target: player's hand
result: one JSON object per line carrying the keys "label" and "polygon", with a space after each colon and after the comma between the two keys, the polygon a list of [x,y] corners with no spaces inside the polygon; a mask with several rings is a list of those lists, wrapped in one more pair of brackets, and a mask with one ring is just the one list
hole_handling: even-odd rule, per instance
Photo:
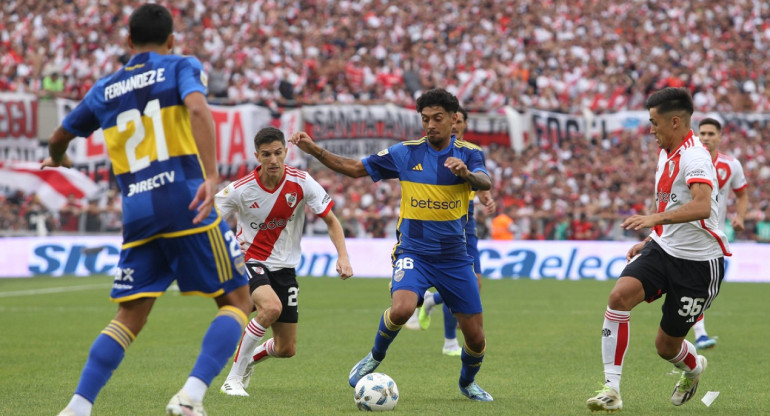
{"label": "player's hand", "polygon": [[217,182],[218,178],[207,178],[199,187],[194,198],[191,202],[188,207],[189,210],[197,210],[197,213],[193,220],[193,224],[197,224],[199,223],[209,216],[215,202],[215,198]]}
{"label": "player's hand", "polygon": [[41,170],[47,167],[62,167],[69,168],[73,166],[72,162],[66,154],[65,154],[59,163],[55,162],[50,156],[45,159],[42,163],[40,168]]}
{"label": "player's hand", "polygon": [[299,131],[292,134],[289,139],[289,143],[291,143],[295,145],[302,150],[307,153],[309,153],[310,146],[314,143],[311,137],[307,133],[303,131]]}
{"label": "player's hand", "polygon": [[495,199],[491,197],[491,193],[488,191],[478,191],[477,194],[481,203],[485,206],[486,212],[489,215],[494,215],[496,212],[496,204]]}
{"label": "player's hand", "polygon": [[340,276],[343,281],[353,276],[353,272],[352,267],[349,261],[349,259],[345,258],[339,257],[336,266],[336,271]]}
{"label": "player's hand", "polygon": [[621,227],[626,230],[639,230],[643,228],[651,228],[657,225],[651,215],[635,215],[630,217],[623,221]]}
{"label": "player's hand", "polygon": [[636,256],[638,255],[647,243],[647,241],[643,241],[639,243],[638,243],[631,247],[631,249],[627,252],[626,256],[626,260],[629,262]]}
{"label": "player's hand", "polygon": [[736,217],[731,220],[731,225],[736,232],[739,232],[744,231],[745,228],[743,219],[741,218]]}
{"label": "player's hand", "polygon": [[445,160],[444,166],[450,170],[454,175],[459,177],[464,178],[471,174],[470,172],[465,164],[461,159],[454,157],[450,157]]}

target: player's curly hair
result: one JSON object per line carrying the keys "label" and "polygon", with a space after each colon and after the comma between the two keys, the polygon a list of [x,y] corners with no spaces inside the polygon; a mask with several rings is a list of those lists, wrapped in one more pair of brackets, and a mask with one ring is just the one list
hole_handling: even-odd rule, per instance
{"label": "player's curly hair", "polygon": [[693,100],[688,90],[684,88],[667,87],[656,92],[649,96],[646,102],[646,109],[651,109],[656,108],[658,113],[665,114],[674,111],[683,111],[691,116],[694,111],[694,107]]}
{"label": "player's curly hair", "polygon": [[286,143],[285,138],[283,133],[280,129],[273,127],[265,127],[256,134],[254,138],[254,145],[255,150],[260,148],[258,147],[263,144],[267,144],[271,143],[275,141],[280,141],[285,147]]}
{"label": "player's curly hair", "polygon": [[435,106],[441,107],[449,113],[451,114],[457,112],[460,106],[458,100],[455,96],[444,89],[440,88],[436,88],[427,91],[416,100],[416,108],[418,113],[421,113],[424,108]]}
{"label": "player's curly hair", "polygon": [[140,46],[145,45],[161,45],[166,42],[173,31],[173,19],[168,9],[160,5],[151,3],[142,5],[132,12],[129,18],[129,33],[132,44]]}

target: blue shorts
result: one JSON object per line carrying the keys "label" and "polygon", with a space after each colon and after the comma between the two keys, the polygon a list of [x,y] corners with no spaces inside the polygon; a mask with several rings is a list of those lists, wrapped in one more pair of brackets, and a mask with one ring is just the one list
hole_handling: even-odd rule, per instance
{"label": "blue shorts", "polygon": [[175,279],[181,292],[184,296],[193,294],[209,297],[217,297],[248,284],[248,278],[242,253],[235,236],[225,221],[221,221],[214,228],[194,234],[170,238],[158,238],[136,247],[124,248],[121,252],[110,296],[112,301],[123,302],[146,297],[160,297]]}
{"label": "blue shorts", "polygon": [[476,235],[466,234],[466,249],[468,253],[473,259],[473,269],[476,274],[481,274],[480,257],[478,246],[478,239]]}
{"label": "blue shorts", "polygon": [[482,308],[477,279],[474,273],[470,255],[460,259],[449,260],[442,258],[424,257],[408,253],[401,253],[396,258],[391,283],[391,293],[397,290],[408,290],[418,294],[420,304],[425,291],[434,286],[445,302],[453,313],[472,314],[482,313]]}

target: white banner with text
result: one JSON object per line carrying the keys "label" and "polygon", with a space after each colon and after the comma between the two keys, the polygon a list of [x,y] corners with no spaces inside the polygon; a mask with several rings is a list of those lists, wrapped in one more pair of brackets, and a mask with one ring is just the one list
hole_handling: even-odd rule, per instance
{"label": "white banner with text", "polygon": [[[492,279],[515,278],[574,280],[587,279],[602,280],[618,278],[625,264],[625,254],[632,242],[564,241],[514,241],[510,242],[482,240],[479,245],[483,275]],[[119,236],[56,236],[52,237],[12,237],[0,239],[0,277],[30,277],[38,275],[67,275],[114,274],[119,257],[121,240]],[[770,263],[764,261],[770,254],[770,245],[746,242],[731,244],[734,256],[726,258],[726,282],[770,282]],[[390,254],[395,241],[387,239],[346,239],[355,276],[362,278],[386,278],[391,276]],[[301,276],[335,276],[336,252],[330,240],[322,237],[305,237],[302,241],[302,258],[296,272]]]}

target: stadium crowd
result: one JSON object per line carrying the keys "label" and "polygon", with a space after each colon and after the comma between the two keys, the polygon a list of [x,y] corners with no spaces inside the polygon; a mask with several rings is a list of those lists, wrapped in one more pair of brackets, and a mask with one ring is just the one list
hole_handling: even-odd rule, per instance
{"label": "stadium crowd", "polygon": [[[673,2],[665,5],[648,1],[613,2],[607,0],[559,2],[501,1],[446,1],[438,12],[432,3],[389,1],[173,0],[178,52],[198,56],[209,71],[210,101],[220,103],[250,102],[270,107],[276,114],[286,107],[323,103],[390,102],[410,107],[419,92],[435,86],[447,87],[471,111],[498,111],[503,105],[576,113],[643,109],[645,96],[663,86],[686,86],[692,91],[698,112],[770,112],[770,89],[764,78],[770,70],[770,4],[746,0]],[[655,141],[628,133],[597,142],[570,140],[555,148],[530,147],[520,155],[505,147],[486,148],[500,215],[512,218],[515,239],[635,239],[639,236],[619,229],[619,219],[652,207]],[[115,70],[128,58],[123,27],[135,1],[59,0],[32,2],[9,0],[0,5],[0,91],[33,92],[43,99],[55,97],[81,98],[97,78]],[[401,192],[395,183],[348,179],[311,166],[311,172],[336,200],[336,212],[350,237],[393,237]],[[119,196],[112,189],[98,201],[71,201],[61,213],[47,213],[33,194],[0,193],[0,230],[39,229],[94,232],[120,230]],[[721,150],[742,160],[749,185],[749,212],[741,239],[755,239],[756,223],[769,221],[770,129],[760,125],[740,128],[727,124]],[[495,219],[477,210],[480,238],[490,237]],[[323,223],[309,215],[307,234],[324,233]]]}
{"label": "stadium crowd", "polygon": [[[335,0],[170,0],[175,19],[178,53],[197,55],[208,68],[211,98],[223,102],[255,102],[278,109],[282,106],[322,103],[386,101],[410,106],[418,92],[437,85],[454,92],[466,108],[493,111],[505,105],[578,113],[587,107],[596,112],[640,109],[649,91],[665,86],[686,86],[692,90],[697,108],[706,111],[770,111],[770,91],[764,79],[770,71],[770,5],[766,2],[746,0],[702,0],[669,2],[589,0],[567,1],[528,1],[452,0],[436,4],[403,0],[339,1]],[[42,2],[8,0],[0,8],[0,90],[37,92],[41,97],[62,96],[80,98],[96,79],[117,69],[127,57],[125,23],[137,0],[53,0]]]}
{"label": "stadium crowd", "polygon": [[[650,211],[654,200],[653,182],[648,175],[655,170],[657,145],[651,136],[625,133],[596,143],[585,140],[565,141],[561,147],[545,148],[534,146],[519,154],[506,147],[486,147],[487,165],[494,181],[492,192],[498,203],[498,215],[512,218],[511,230],[514,239],[593,240],[639,239],[641,235],[622,230],[619,225],[623,219],[635,213]],[[393,180],[374,183],[367,178],[351,179],[311,164],[309,171],[335,200],[335,210],[346,233],[351,238],[374,237],[393,238],[399,210],[400,188]],[[60,213],[47,212],[35,195],[16,192],[0,196],[0,230],[38,230],[38,221],[43,220],[47,230],[82,232],[113,232],[120,229],[120,194],[111,188],[97,200],[83,202],[70,200]],[[749,210],[746,216],[746,230],[736,235],[728,228],[731,239],[758,240],[757,229],[761,223],[770,223],[770,127],[742,130],[727,124],[722,149],[742,160],[749,187]],[[487,215],[481,210],[476,210],[479,238],[491,238],[496,215]],[[326,233],[325,224],[310,213],[306,225],[306,235],[321,235]],[[734,216],[734,198],[730,195],[728,218]]]}

